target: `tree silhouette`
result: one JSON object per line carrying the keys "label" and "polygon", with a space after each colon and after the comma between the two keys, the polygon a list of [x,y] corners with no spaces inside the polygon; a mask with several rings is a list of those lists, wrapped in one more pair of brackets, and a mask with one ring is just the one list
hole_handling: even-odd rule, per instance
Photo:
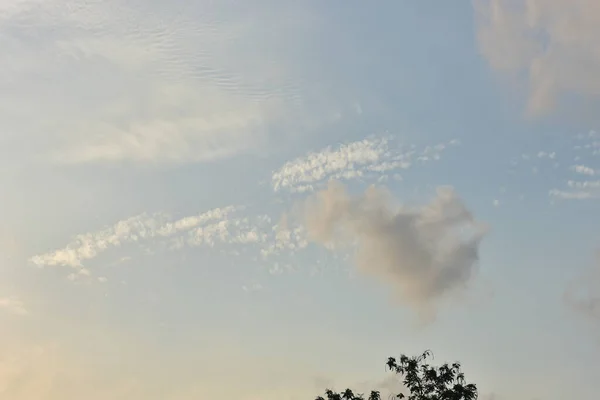
{"label": "tree silhouette", "polygon": [[[466,382],[458,362],[450,364],[446,363],[438,367],[432,366],[426,363],[427,358],[432,356],[431,351],[426,351],[420,355],[412,358],[402,354],[399,359],[390,357],[385,366],[394,373],[402,375],[402,381],[409,393],[407,397],[402,393],[394,395],[395,399],[420,400],[476,400],[478,396],[476,385]],[[372,391],[366,399],[363,394],[356,394],[349,388],[339,394],[329,389],[325,393],[326,398],[319,396],[315,400],[381,400],[381,395],[379,391]]]}

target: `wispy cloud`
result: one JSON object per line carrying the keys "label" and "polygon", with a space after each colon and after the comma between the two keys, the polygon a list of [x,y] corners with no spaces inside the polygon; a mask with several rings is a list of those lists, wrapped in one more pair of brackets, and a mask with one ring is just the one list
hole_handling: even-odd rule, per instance
{"label": "wispy cloud", "polygon": [[23,302],[16,297],[12,296],[10,297],[0,297],[0,309],[14,315],[26,315],[29,313]]}
{"label": "wispy cloud", "polygon": [[535,0],[531,1],[521,0],[508,1],[502,0],[474,0],[478,27],[479,44],[485,57],[493,68],[516,79],[523,77],[529,90],[528,110],[531,114],[538,115],[554,108],[560,95],[565,94],[576,94],[595,97],[600,96],[600,79],[596,71],[600,68],[600,45],[596,39],[600,34],[600,4],[595,0]]}
{"label": "wispy cloud", "polygon": [[551,199],[570,200],[577,200],[600,199],[600,188],[598,178],[600,170],[593,168],[597,163],[597,149],[600,148],[599,134],[593,130],[588,132],[575,135],[565,135],[558,139],[554,145],[556,150],[544,150],[524,152],[511,160],[511,173],[517,172],[520,163],[525,169],[521,171],[530,174],[558,177],[557,172],[566,174],[570,177],[559,184],[554,184],[548,189],[547,194]]}
{"label": "wispy cloud", "polygon": [[600,323],[600,261],[597,260],[595,266],[589,269],[577,280],[571,283],[567,288],[564,294],[564,298],[568,306],[576,312],[593,321]]}
{"label": "wispy cloud", "polygon": [[[309,38],[315,23],[308,10],[257,3],[252,7],[230,7],[226,4],[205,0],[192,3],[176,0],[165,6],[155,2],[139,4],[119,0],[112,2],[82,2],[30,1],[3,2],[0,11],[0,41],[4,50],[0,56],[0,71],[7,96],[0,96],[0,116],[18,141],[44,138],[35,143],[56,163],[123,162],[154,164],[206,161],[246,152],[262,151],[271,134],[302,130],[308,125],[315,126],[332,110],[317,112],[309,107],[304,94],[312,81],[305,78],[285,45]],[[279,35],[271,35],[272,29],[277,29]]]}
{"label": "wispy cloud", "polygon": [[600,133],[593,130],[585,134],[581,134],[577,135],[577,138],[580,143],[575,146],[575,150],[581,150],[586,151],[592,156],[600,156]]}
{"label": "wispy cloud", "polygon": [[590,176],[595,176],[597,173],[597,171],[590,167],[583,165],[575,165],[571,167],[572,170],[579,174]]}
{"label": "wispy cloud", "polygon": [[575,191],[569,191],[556,189],[552,189],[548,192],[550,197],[566,200],[581,200],[599,198],[598,196],[588,191],[579,190]]}
{"label": "wispy cloud", "polygon": [[[167,213],[142,214],[121,220],[106,228],[77,235],[63,247],[32,256],[29,261],[36,266],[57,266],[72,268],[67,277],[70,281],[89,280],[94,274],[90,262],[109,250],[134,245],[144,249],[180,250],[186,248],[203,246],[209,248],[226,246],[232,255],[238,254],[241,249],[255,251],[255,259],[272,264],[267,270],[274,275],[295,270],[290,260],[286,259],[309,247],[305,225],[284,216],[274,223],[271,216],[264,214],[249,215],[243,206],[227,206],[190,216],[174,219]],[[407,169],[416,164],[439,160],[443,151],[449,146],[458,144],[456,140],[419,149],[415,146],[404,147],[390,137],[370,137],[364,140],[346,144],[334,149],[330,147],[286,163],[281,169],[272,174],[273,191],[287,190],[294,192],[313,191],[333,179],[349,180],[359,178],[369,181],[379,181],[389,173],[396,174],[398,170]],[[99,283],[107,282],[107,277],[93,278]]]}
{"label": "wispy cloud", "polygon": [[291,192],[309,192],[331,180],[342,180],[378,178],[385,177],[387,173],[398,173],[409,168],[416,163],[439,160],[443,151],[449,146],[458,144],[458,140],[453,140],[448,143],[442,143],[420,149],[413,145],[409,146],[404,146],[390,137],[380,137],[372,136],[366,139],[341,145],[335,148],[331,146],[295,159],[286,163],[272,174],[271,180],[274,191],[287,190]]}
{"label": "wispy cloud", "polygon": [[[244,206],[227,206],[202,213],[173,220],[167,214],[157,213],[152,215],[144,214],[122,220],[107,228],[78,235],[64,247],[46,253],[35,255],[29,259],[32,264],[40,267],[49,266],[67,267],[73,270],[67,277],[71,282],[90,278],[93,274],[90,266],[95,258],[110,249],[124,248],[128,245],[136,245],[142,248],[162,249],[168,251],[175,251],[187,248],[199,247],[227,249],[233,255],[239,255],[241,249],[253,249],[257,260],[269,261],[283,254],[291,255],[306,248],[308,244],[303,226],[288,226],[284,218],[280,223],[274,224],[268,215],[243,215]],[[101,283],[107,282],[107,277],[99,277],[95,280]],[[119,258],[119,262],[130,259],[129,255]],[[282,265],[281,270],[290,270]]]}
{"label": "wispy cloud", "polygon": [[239,208],[232,206],[218,208],[196,215],[186,217],[173,221],[165,214],[158,213],[153,215],[143,214],[119,221],[112,226],[97,231],[78,235],[67,245],[63,248],[31,257],[30,261],[37,266],[64,266],[73,268],[83,275],[89,275],[84,267],[84,261],[92,259],[110,248],[118,247],[128,243],[137,243],[154,239],[176,237],[183,232],[193,231],[196,242],[202,240],[211,243],[215,234],[219,234],[219,227],[226,225],[228,215]]}
{"label": "wispy cloud", "polygon": [[600,189],[600,180],[590,181],[577,181],[569,180],[567,183],[569,187],[577,189]]}
{"label": "wispy cloud", "polygon": [[357,246],[356,263],[359,271],[368,275],[373,275],[392,287],[395,296],[420,312],[422,316],[431,317],[437,300],[451,292],[464,287],[473,275],[478,259],[479,245],[486,232],[485,226],[476,220],[453,190],[447,187],[440,188],[430,203],[419,208],[395,207],[391,195],[381,188],[371,187],[361,196],[351,196],[340,182],[331,181],[328,187],[307,199],[303,215],[310,241],[332,247]]}
{"label": "wispy cloud", "polygon": [[248,293],[253,292],[255,292],[263,290],[263,286],[259,283],[255,282],[247,285],[243,285],[242,288],[243,291]]}

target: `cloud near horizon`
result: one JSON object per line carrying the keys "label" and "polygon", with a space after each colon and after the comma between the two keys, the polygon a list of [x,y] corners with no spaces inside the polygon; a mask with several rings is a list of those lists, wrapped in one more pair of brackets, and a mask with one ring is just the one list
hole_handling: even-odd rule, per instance
{"label": "cloud near horizon", "polygon": [[14,296],[8,297],[0,297],[0,311],[4,311],[10,314],[17,315],[26,315],[30,313],[25,306],[24,302],[20,299]]}
{"label": "cloud near horizon", "polygon": [[600,253],[597,253],[594,265],[586,271],[576,280],[569,285],[565,291],[564,296],[566,303],[569,307],[580,315],[600,326]]}

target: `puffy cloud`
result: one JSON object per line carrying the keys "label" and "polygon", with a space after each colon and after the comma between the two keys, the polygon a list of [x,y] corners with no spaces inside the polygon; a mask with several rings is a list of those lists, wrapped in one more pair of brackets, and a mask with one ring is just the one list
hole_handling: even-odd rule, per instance
{"label": "puffy cloud", "polygon": [[363,195],[351,196],[340,182],[331,182],[328,187],[307,199],[303,213],[309,239],[320,244],[333,247],[356,245],[356,264],[360,272],[376,277],[392,287],[395,295],[427,317],[432,316],[434,303],[446,295],[465,286],[474,273],[479,256],[479,245],[486,232],[485,226],[474,218],[452,188],[444,187],[438,189],[436,195],[429,204],[416,208],[403,206],[393,207],[393,197],[383,189],[371,186]]}
{"label": "puffy cloud", "polygon": [[483,54],[493,68],[512,77],[524,80],[529,87],[528,111],[535,116],[548,111],[556,106],[557,98],[562,94],[577,94],[596,97],[600,94],[600,78],[597,72],[600,67],[600,44],[597,39],[600,35],[600,2],[592,0],[474,0],[478,29],[478,41]]}
{"label": "puffy cloud", "polygon": [[590,176],[592,176],[596,175],[596,171],[592,168],[584,165],[573,165],[572,170],[579,174]]}

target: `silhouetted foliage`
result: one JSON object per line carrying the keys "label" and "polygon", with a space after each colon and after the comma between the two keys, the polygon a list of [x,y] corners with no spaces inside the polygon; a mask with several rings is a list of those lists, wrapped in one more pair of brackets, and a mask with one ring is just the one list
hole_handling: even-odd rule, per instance
{"label": "silhouetted foliage", "polygon": [[[412,400],[476,400],[478,396],[476,385],[466,382],[459,363],[444,364],[439,367],[432,366],[426,363],[427,358],[433,356],[429,350],[418,356],[412,358],[402,354],[399,359],[390,357],[386,364],[388,369],[402,376],[402,381],[409,393],[407,397],[404,393],[395,394],[392,398]],[[372,391],[366,398],[364,394],[356,394],[350,389],[337,393],[328,389],[325,393],[326,398],[319,396],[315,400],[381,400],[381,395],[379,391]]]}

